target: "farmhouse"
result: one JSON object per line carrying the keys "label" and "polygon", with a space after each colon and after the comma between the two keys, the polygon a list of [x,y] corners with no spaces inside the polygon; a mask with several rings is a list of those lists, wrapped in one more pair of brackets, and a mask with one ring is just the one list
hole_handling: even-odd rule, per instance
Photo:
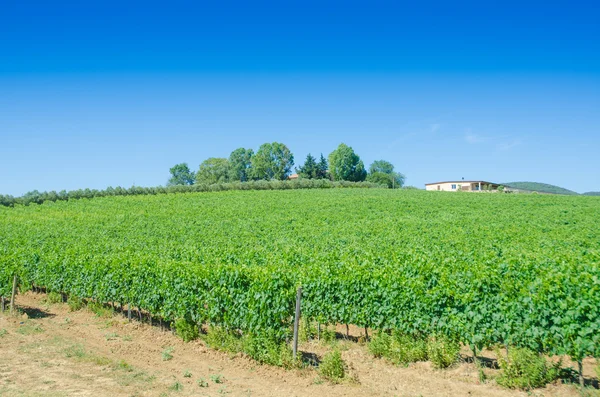
{"label": "farmhouse", "polygon": [[475,191],[496,190],[500,186],[499,184],[485,181],[469,181],[461,180],[459,181],[448,181],[425,184],[426,190],[431,191],[468,191],[472,192]]}

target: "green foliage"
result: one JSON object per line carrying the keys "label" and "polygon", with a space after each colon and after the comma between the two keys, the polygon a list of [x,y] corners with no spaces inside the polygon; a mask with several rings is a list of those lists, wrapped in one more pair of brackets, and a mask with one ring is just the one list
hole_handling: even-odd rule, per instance
{"label": "green foliage", "polygon": [[134,186],[128,189],[120,187],[115,188],[109,187],[104,190],[81,189],[67,192],[63,191],[57,195],[55,192],[39,192],[35,195],[19,197],[5,196],[0,201],[0,206],[12,207],[19,205],[41,204],[45,202],[50,202],[74,200],[86,198],[94,198],[120,196],[158,195],[184,193],[213,192],[237,190],[274,190],[307,189],[350,188],[379,188],[379,185],[371,183],[342,181],[332,182],[324,179],[329,179],[328,172],[322,172],[323,176],[319,176],[319,180],[273,180],[269,181],[263,180],[242,182],[238,182],[233,179],[228,183],[209,184],[205,183],[190,185],[169,185],[165,187],[146,187]]}
{"label": "green foliage", "polygon": [[74,296],[69,296],[67,303],[68,303],[69,309],[71,312],[80,310],[85,306],[83,301],[81,298]]}
{"label": "green foliage", "polygon": [[496,378],[497,383],[502,386],[514,389],[530,390],[536,388],[542,387],[558,378],[560,374],[560,363],[552,365],[548,364],[545,358],[540,354],[525,348],[511,348],[507,357],[497,352],[499,358],[498,361],[502,371],[500,376]]}
{"label": "green foliage", "polygon": [[254,154],[253,150],[251,149],[238,148],[231,153],[229,159],[229,181],[236,181],[245,182],[250,179],[250,175],[251,161]]}
{"label": "green foliage", "polygon": [[177,381],[168,388],[172,391],[179,392],[183,390],[184,388],[183,384],[178,381]]}
{"label": "green foliage", "polygon": [[276,142],[263,144],[252,158],[250,173],[254,179],[267,180],[284,180],[290,175],[294,162],[294,156],[284,144]]}
{"label": "green foliage", "polygon": [[0,337],[2,337],[6,335],[8,333],[6,329],[0,329]]}
{"label": "green foliage", "polygon": [[400,188],[403,186],[405,178],[401,173],[394,172],[394,166],[387,161],[383,160],[378,160],[373,162],[369,168],[369,173],[367,177],[367,181],[380,184],[385,185],[389,188]]}
{"label": "green foliage", "polygon": [[434,368],[441,369],[448,368],[457,362],[459,358],[460,348],[460,344],[443,336],[438,336],[436,337],[432,337],[428,340],[427,347],[427,354],[428,358],[433,364]]}
{"label": "green foliage", "polygon": [[186,342],[188,342],[197,339],[199,336],[199,329],[197,325],[193,322],[189,320],[183,318],[179,318],[174,322],[174,326],[176,334]]}
{"label": "green foliage", "polygon": [[114,313],[112,308],[108,307],[101,303],[97,301],[92,302],[88,303],[87,308],[93,313],[97,316],[103,318],[109,318],[113,317]]}
{"label": "green foliage", "polygon": [[394,171],[394,167],[390,162],[383,160],[376,160],[370,165],[369,169],[369,173],[372,174],[377,173],[392,174]]}
{"label": "green foliage", "polygon": [[173,347],[168,347],[164,349],[161,354],[162,361],[169,361],[173,359],[173,355],[174,349]]}
{"label": "green foliage", "polygon": [[223,376],[220,374],[214,374],[209,376],[214,383],[219,384],[223,383]]}
{"label": "green foliage", "polygon": [[373,336],[368,345],[370,351],[377,357],[383,357],[398,365],[405,365],[413,362],[422,361],[426,361],[428,357],[427,340],[421,337],[414,337],[395,330],[390,334],[384,332],[380,332]]}
{"label": "green foliage", "polygon": [[174,166],[170,169],[171,176],[168,182],[168,186],[183,185],[192,185],[195,180],[195,174],[190,169],[187,163],[182,163]]}
{"label": "green foliage", "polygon": [[329,156],[329,160],[330,172],[333,179],[337,181],[343,180],[348,181],[365,181],[367,174],[363,163],[358,155],[356,155],[352,148],[342,143]]}
{"label": "green foliage", "polygon": [[309,153],[306,158],[305,163],[301,167],[297,168],[297,172],[300,177],[310,179],[316,179],[318,176],[318,170],[319,172],[318,164],[315,158]]}
{"label": "green foliage", "polygon": [[334,351],[327,353],[323,358],[319,365],[319,372],[321,376],[325,378],[334,383],[338,383],[340,381],[345,377],[346,371],[346,365],[342,358],[339,350],[334,350]]}
{"label": "green foliage", "polygon": [[404,182],[404,175],[396,173],[389,174],[378,172],[372,173],[367,176],[366,181],[374,183],[384,185],[389,188],[397,188],[395,189],[401,188]]}
{"label": "green foliage", "polygon": [[557,194],[564,195],[579,195],[576,192],[554,185],[536,182],[510,182],[504,183],[502,185],[513,188],[531,191],[545,193]]}
{"label": "green foliage", "polygon": [[316,178],[319,179],[330,179],[330,176],[328,171],[329,167],[327,159],[324,157],[322,153],[321,152],[319,163],[318,161],[317,167],[317,171]]}
{"label": "green foliage", "polygon": [[183,375],[184,378],[190,378],[192,377],[192,373],[188,370],[186,370]]}
{"label": "green foliage", "polygon": [[204,339],[209,346],[216,349],[233,353],[243,353],[259,362],[291,369],[299,364],[293,360],[292,351],[286,343],[268,336],[242,335],[238,333],[229,331],[220,327],[210,327]]}
{"label": "green foliage", "polygon": [[207,381],[203,378],[201,378],[196,381],[196,382],[198,386],[202,388],[209,387],[209,385]]}
{"label": "green foliage", "polygon": [[49,292],[47,295],[46,300],[48,303],[53,304],[62,303],[63,299],[62,294],[61,294],[57,292]]}
{"label": "green foliage", "polygon": [[229,182],[230,168],[229,160],[225,158],[209,158],[201,163],[198,171],[197,171],[195,179],[197,184],[205,184],[209,185]]}
{"label": "green foliage", "polygon": [[[539,195],[434,195],[416,189],[393,192],[383,189],[324,189],[285,191],[223,191],[218,193],[150,196],[122,196],[0,208],[0,295],[10,296],[13,275],[18,274],[24,288],[31,284],[90,300],[101,311],[107,302],[127,302],[158,319],[182,318],[281,343],[290,337],[297,285],[303,285],[302,315],[322,324],[353,324],[375,330],[395,329],[399,335],[450,335],[462,344],[476,348],[498,344],[516,345],[552,355],[568,355],[575,360],[600,353],[600,203],[595,197]],[[290,189],[299,186],[361,186],[355,184],[317,180],[299,180],[292,183],[276,181],[213,185],[214,190],[237,186]],[[408,361],[405,353],[395,361]],[[207,188],[201,185],[175,188]]]}

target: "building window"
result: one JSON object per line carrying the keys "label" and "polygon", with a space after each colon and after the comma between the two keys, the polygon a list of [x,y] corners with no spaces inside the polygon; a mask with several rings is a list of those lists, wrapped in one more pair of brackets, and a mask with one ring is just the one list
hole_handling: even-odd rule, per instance
{"label": "building window", "polygon": [[454,191],[456,188],[456,184],[452,184],[451,187]]}

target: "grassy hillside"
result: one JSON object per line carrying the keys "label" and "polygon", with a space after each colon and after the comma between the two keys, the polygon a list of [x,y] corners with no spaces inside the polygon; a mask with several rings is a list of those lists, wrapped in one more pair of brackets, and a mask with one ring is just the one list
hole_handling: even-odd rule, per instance
{"label": "grassy hillside", "polygon": [[579,195],[576,192],[554,185],[536,182],[509,182],[507,183],[503,183],[503,185],[508,186],[515,188],[539,192],[566,195]]}
{"label": "grassy hillside", "polygon": [[590,196],[600,196],[600,191],[592,191],[590,192],[586,192],[581,195]]}

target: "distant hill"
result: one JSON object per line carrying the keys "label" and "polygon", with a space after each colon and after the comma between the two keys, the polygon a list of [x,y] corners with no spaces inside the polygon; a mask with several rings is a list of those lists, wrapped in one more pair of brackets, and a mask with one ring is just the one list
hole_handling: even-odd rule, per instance
{"label": "distant hill", "polygon": [[501,185],[507,186],[514,187],[512,188],[527,190],[545,193],[559,194],[564,195],[578,195],[578,193],[564,188],[549,184],[534,182],[508,182]]}
{"label": "distant hill", "polygon": [[581,195],[592,196],[600,196],[600,191],[593,191],[591,192],[586,192]]}

